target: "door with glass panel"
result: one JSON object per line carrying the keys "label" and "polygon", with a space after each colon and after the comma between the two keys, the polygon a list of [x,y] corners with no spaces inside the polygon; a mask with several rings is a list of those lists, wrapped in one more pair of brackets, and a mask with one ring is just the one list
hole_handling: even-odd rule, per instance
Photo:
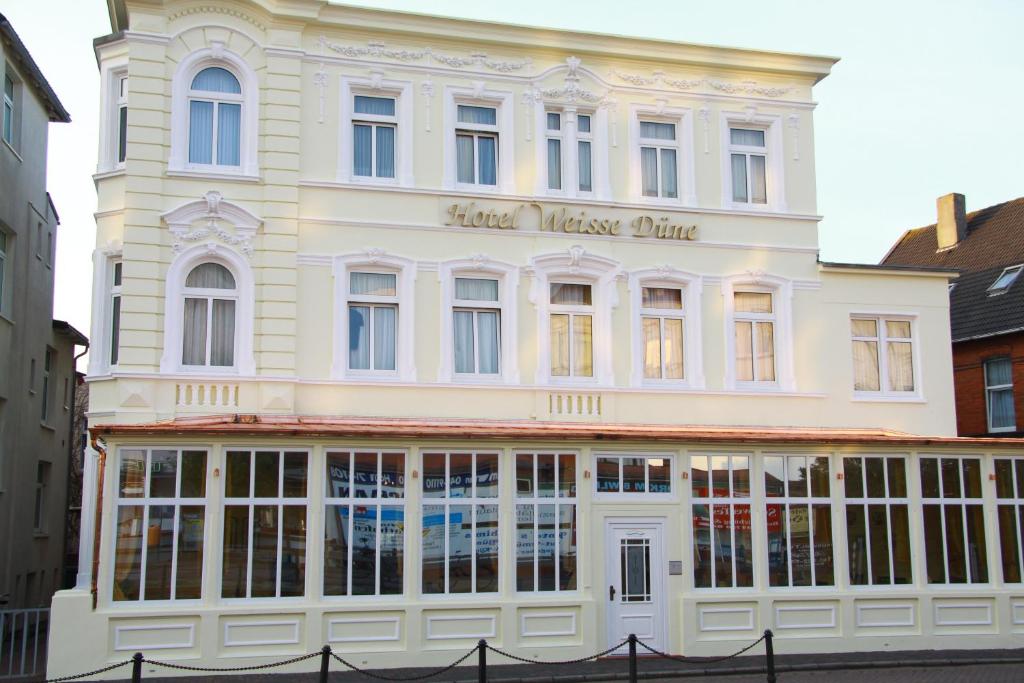
{"label": "door with glass panel", "polygon": [[[607,519],[605,529],[608,645],[612,646],[625,640],[631,633],[654,649],[664,650],[666,642],[665,578],[666,566],[663,555],[664,520]],[[628,649],[624,646],[615,653],[625,653]]]}

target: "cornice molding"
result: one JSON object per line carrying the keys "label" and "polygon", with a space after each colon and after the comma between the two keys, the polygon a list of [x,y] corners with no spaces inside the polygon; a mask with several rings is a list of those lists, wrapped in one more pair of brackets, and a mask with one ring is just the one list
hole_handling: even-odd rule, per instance
{"label": "cornice molding", "polygon": [[426,61],[440,64],[459,70],[469,67],[476,67],[499,73],[510,73],[522,70],[532,64],[532,60],[503,60],[489,59],[486,53],[473,53],[468,56],[455,55],[443,53],[428,47],[417,49],[389,48],[385,43],[378,41],[370,41],[365,45],[348,45],[330,42],[325,36],[320,36],[318,43],[322,51],[326,49],[350,58],[388,59],[405,63]]}
{"label": "cornice molding", "polygon": [[266,31],[266,27],[256,19],[249,15],[243,12],[230,7],[210,5],[202,5],[185,8],[172,13],[168,17],[168,21],[174,21],[187,16],[206,14],[218,14],[230,16],[240,19],[250,24],[262,32]]}
{"label": "cornice molding", "polygon": [[778,98],[795,90],[794,86],[762,86],[752,80],[735,83],[709,78],[688,79],[668,77],[662,70],[654,70],[650,76],[623,72],[613,69],[609,74],[635,87],[644,88],[660,86],[679,91],[691,91],[703,85],[711,89],[731,95],[760,96],[770,98]]}

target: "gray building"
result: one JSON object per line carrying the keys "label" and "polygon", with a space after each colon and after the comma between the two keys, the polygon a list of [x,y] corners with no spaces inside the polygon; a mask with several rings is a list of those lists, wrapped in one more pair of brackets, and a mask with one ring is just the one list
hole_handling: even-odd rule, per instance
{"label": "gray building", "polygon": [[56,235],[59,219],[46,188],[48,123],[70,121],[69,116],[6,18],[0,15],[0,81],[3,87],[0,117],[0,609],[47,606],[53,593],[62,584],[67,487],[71,449],[80,442],[72,437],[76,347],[86,347],[88,339],[64,321],[52,320]]}

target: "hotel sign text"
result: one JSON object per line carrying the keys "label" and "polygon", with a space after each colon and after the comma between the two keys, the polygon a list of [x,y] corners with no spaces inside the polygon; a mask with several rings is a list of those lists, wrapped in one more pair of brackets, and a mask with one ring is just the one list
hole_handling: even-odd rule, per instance
{"label": "hotel sign text", "polygon": [[563,207],[554,207],[538,202],[520,204],[508,209],[478,207],[475,202],[450,204],[445,212],[447,219],[443,225],[502,230],[518,230],[526,216],[536,218],[538,231],[588,235],[606,235],[613,236],[628,235],[633,237],[691,241],[697,239],[697,225],[672,222],[669,217],[655,214],[638,214],[630,219],[602,216],[592,216],[586,210]]}

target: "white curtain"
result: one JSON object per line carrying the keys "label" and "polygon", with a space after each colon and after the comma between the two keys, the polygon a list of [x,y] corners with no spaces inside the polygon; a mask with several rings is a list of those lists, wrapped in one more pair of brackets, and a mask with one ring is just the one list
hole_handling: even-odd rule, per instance
{"label": "white curtain", "polygon": [[186,279],[185,286],[189,288],[230,289],[235,289],[235,281],[230,271],[219,263],[207,262],[199,265],[192,269]]}
{"label": "white curtain", "polygon": [[457,163],[457,179],[459,183],[475,183],[474,164],[474,138],[470,135],[458,135],[456,139]]}
{"label": "white curtain", "polygon": [[479,164],[479,183],[485,185],[496,185],[496,138],[488,136],[478,136]]}
{"label": "white curtain", "polygon": [[392,296],[396,295],[396,275],[392,273],[378,273],[350,272],[350,294],[356,295]]}
{"label": "white curtain", "polygon": [[234,365],[235,300],[213,299],[212,304],[211,337],[211,351],[210,366],[225,366],[229,367]]}
{"label": "white curtain", "polygon": [[561,140],[548,138],[547,143],[547,167],[548,189],[561,189],[562,185],[561,174],[562,165],[561,156]]}
{"label": "white curtain", "polygon": [[381,116],[395,116],[395,102],[394,98],[386,98],[356,95],[354,99],[354,112],[358,114],[367,114]]}
{"label": "white curtain", "polygon": [[753,369],[753,356],[752,323],[748,321],[735,321],[736,380],[741,381],[750,381],[754,380]]}
{"label": "white curtain", "polygon": [[661,351],[660,318],[644,317],[642,323],[644,358],[644,378],[660,379],[662,375],[661,368]]}
{"label": "white curtain", "polygon": [[678,188],[676,160],[676,151],[672,149],[661,149],[661,197],[676,198],[678,195]]}
{"label": "white curtain", "polygon": [[458,105],[458,112],[457,110],[458,121],[464,123],[490,125],[496,125],[496,109],[492,107],[485,107],[466,105]]}
{"label": "white curtain", "polygon": [[769,292],[735,292],[734,296],[735,310],[738,312],[763,313],[772,313],[772,294]]}
{"label": "white curtain", "polygon": [[988,389],[989,407],[988,405],[990,426],[995,429],[1015,427],[1015,412],[1013,399],[1012,378],[1012,364],[1010,359],[998,359],[985,362],[985,373],[986,387],[1004,386],[1007,388],[995,389]]}
{"label": "white curtain", "polygon": [[747,189],[746,155],[742,154],[731,154],[732,184],[732,200],[735,202],[748,202]]}
{"label": "white curtain", "polygon": [[369,330],[370,307],[366,306],[349,306],[349,369],[369,369],[370,365]]}
{"label": "white curtain", "polygon": [[476,313],[478,330],[477,336],[479,344],[479,373],[484,374],[497,374],[499,370],[499,314],[495,311],[481,311]]}
{"label": "white curtain", "polygon": [[397,307],[374,307],[373,316],[373,334],[374,370],[396,370],[396,322]]}
{"label": "white curtain", "polygon": [[642,121],[640,124],[640,138],[668,140],[675,140],[675,124]]}
{"label": "white curtain", "polygon": [[591,295],[591,289],[590,285],[582,284],[558,283],[552,283],[550,286],[550,303],[562,305],[591,305],[592,300]]}
{"label": "white curtain", "polygon": [[353,127],[353,174],[357,176],[372,176],[372,126],[363,124],[355,124]]}
{"label": "white curtain", "polygon": [[564,314],[552,314],[550,319],[551,363],[551,376],[569,376],[569,316]]}
{"label": "white curtain", "polygon": [[206,357],[207,313],[208,300],[204,298],[192,298],[186,297],[184,301],[182,365],[206,365]]}
{"label": "white curtain", "polygon": [[455,278],[455,298],[461,300],[494,301],[498,300],[498,280],[475,278]]}
{"label": "white curtain", "polygon": [[657,148],[641,147],[642,190],[643,196],[658,197]]}
{"label": "white curtain", "polygon": [[239,83],[235,76],[225,69],[220,67],[208,67],[199,72],[194,78],[191,87],[194,90],[210,92],[220,92],[234,94],[241,94],[241,88]]}
{"label": "white curtain", "polygon": [[668,309],[682,309],[682,301],[681,290],[673,288],[645,287],[642,290],[642,308]]}
{"label": "white curtain", "polygon": [[912,363],[912,345],[908,342],[888,342],[887,354],[890,391],[914,391],[914,381]]}
{"label": "white curtain", "polygon": [[382,178],[395,178],[395,128],[390,126],[375,126],[377,149],[377,161],[376,176]]}
{"label": "white curtain", "polygon": [[774,325],[770,322],[756,322],[758,347],[757,360],[758,378],[759,381],[775,381],[774,330]]}
{"label": "white curtain", "polygon": [[664,323],[664,351],[665,379],[684,379],[683,338],[683,320],[676,318],[665,318]]}
{"label": "white curtain", "polygon": [[592,317],[588,315],[573,315],[573,321],[572,339],[573,345],[573,375],[579,377],[588,377],[593,376],[593,351],[592,328]]}
{"label": "white curtain", "polygon": [[750,155],[751,177],[751,202],[761,204],[767,203],[766,194],[766,182],[765,157],[757,155]]}
{"label": "white curtain", "polygon": [[455,373],[475,373],[474,362],[475,353],[473,335],[473,311],[453,311],[454,333]]}
{"label": "white curtain", "polygon": [[240,143],[241,105],[232,103],[218,103],[217,109],[218,113],[217,134],[217,165],[238,166],[240,162]]}
{"label": "white curtain", "polygon": [[879,362],[876,341],[854,340],[853,346],[855,391],[878,391],[880,387],[879,382]]}
{"label": "white curtain", "polygon": [[588,141],[578,141],[578,148],[579,178],[579,191],[584,192],[591,192],[593,188],[592,177],[591,143]]}
{"label": "white curtain", "polygon": [[189,148],[189,162],[197,164],[212,164],[213,138],[213,102],[197,100],[191,100],[190,105]]}
{"label": "white curtain", "polygon": [[729,130],[731,143],[735,145],[752,146],[759,146],[763,147],[765,143],[764,131],[760,130],[754,130],[733,128]]}

